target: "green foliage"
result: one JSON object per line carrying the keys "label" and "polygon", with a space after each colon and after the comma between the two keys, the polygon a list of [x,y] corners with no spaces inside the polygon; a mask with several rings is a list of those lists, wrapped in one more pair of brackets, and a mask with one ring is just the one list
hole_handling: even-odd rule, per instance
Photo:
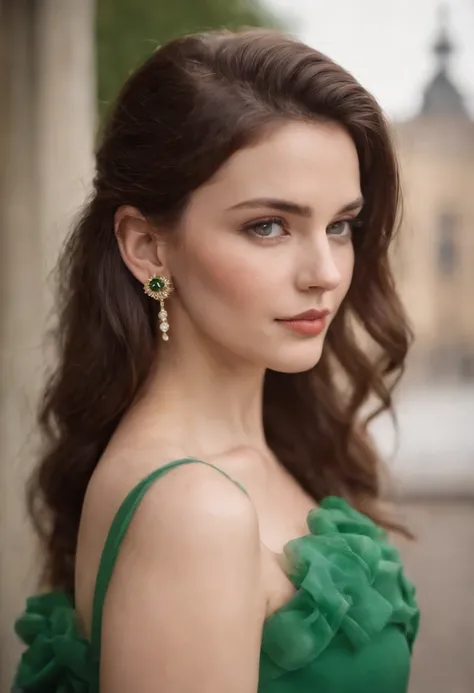
{"label": "green foliage", "polygon": [[116,96],[120,88],[130,73],[151,54],[155,47],[185,33],[224,27],[232,29],[244,26],[263,26],[276,27],[280,26],[275,17],[254,0],[164,0],[97,0],[97,44],[99,112],[103,113]]}

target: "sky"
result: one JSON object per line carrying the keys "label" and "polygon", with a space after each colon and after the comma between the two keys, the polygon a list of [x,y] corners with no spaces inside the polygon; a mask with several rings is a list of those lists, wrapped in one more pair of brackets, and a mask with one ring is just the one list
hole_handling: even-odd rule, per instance
{"label": "sky", "polygon": [[310,45],[326,54],[351,72],[378,100],[382,107],[391,118],[404,120],[415,114],[420,106],[423,88],[432,76],[436,63],[430,48],[437,34],[440,21],[439,13],[441,5],[446,8],[449,32],[456,47],[449,70],[453,80],[464,95],[470,111],[474,116],[474,0],[446,0],[442,3],[437,0],[263,0],[263,4],[289,24],[289,30]]}

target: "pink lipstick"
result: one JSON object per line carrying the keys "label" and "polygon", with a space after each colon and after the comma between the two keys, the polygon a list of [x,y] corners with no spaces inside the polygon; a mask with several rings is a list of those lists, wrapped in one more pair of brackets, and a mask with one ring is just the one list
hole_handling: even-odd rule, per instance
{"label": "pink lipstick", "polygon": [[318,335],[322,333],[326,326],[326,318],[329,314],[330,311],[326,309],[322,310],[317,310],[313,309],[289,318],[279,319],[278,322],[280,322],[286,327],[300,334],[307,335]]}

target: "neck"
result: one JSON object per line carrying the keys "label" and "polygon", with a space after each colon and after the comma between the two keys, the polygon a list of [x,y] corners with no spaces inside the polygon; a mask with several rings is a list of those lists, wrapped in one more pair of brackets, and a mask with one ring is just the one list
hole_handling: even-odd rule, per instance
{"label": "neck", "polygon": [[150,414],[150,424],[157,427],[159,436],[166,430],[166,436],[183,442],[193,455],[205,446],[207,454],[218,454],[223,451],[248,446],[264,451],[268,449],[263,428],[263,388],[265,369],[227,354],[224,356],[218,347],[203,343],[196,334],[191,339],[170,341],[160,347],[159,356],[148,381],[141,400],[141,409],[145,408]]}

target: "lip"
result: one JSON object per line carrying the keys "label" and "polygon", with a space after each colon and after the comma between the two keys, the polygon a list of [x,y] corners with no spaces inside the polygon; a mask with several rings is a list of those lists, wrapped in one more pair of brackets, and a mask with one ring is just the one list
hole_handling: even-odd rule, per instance
{"label": "lip", "polygon": [[326,318],[324,317],[314,319],[286,320],[278,321],[285,327],[299,334],[304,335],[316,336],[322,333],[326,327]]}
{"label": "lip", "polygon": [[320,310],[313,309],[297,315],[291,318],[281,319],[277,321],[280,322],[286,327],[299,334],[314,336],[321,334],[326,329],[326,317],[329,315],[330,311],[326,309]]}
{"label": "lip", "polygon": [[287,322],[296,321],[313,321],[320,320],[325,318],[329,315],[330,311],[327,309],[315,310],[317,309],[312,309],[288,318],[279,319],[279,321]]}

